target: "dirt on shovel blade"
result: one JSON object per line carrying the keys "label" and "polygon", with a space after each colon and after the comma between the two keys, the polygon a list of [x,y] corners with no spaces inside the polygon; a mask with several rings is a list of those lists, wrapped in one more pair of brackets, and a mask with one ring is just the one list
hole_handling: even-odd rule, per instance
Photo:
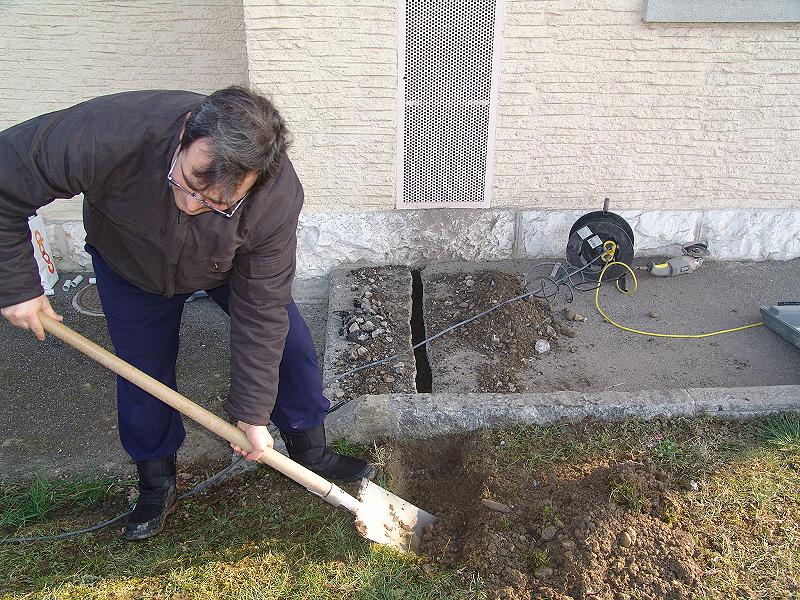
{"label": "dirt on shovel blade", "polygon": [[356,527],[363,536],[373,541],[391,546],[401,551],[418,551],[424,533],[437,521],[436,517],[364,478],[359,485],[357,497],[360,502],[360,508],[357,514]]}

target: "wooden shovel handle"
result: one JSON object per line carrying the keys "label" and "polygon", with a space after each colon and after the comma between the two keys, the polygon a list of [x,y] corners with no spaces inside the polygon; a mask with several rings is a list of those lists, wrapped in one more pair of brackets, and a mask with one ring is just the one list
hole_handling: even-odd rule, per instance
{"label": "wooden shovel handle", "polygon": [[[250,451],[252,447],[244,432],[205,409],[86,338],[62,323],[45,314],[40,312],[39,317],[45,330],[52,334],[109,369],[233,444]],[[272,467],[305,487],[310,491],[323,497],[327,496],[333,486],[330,482],[269,447],[259,461]]]}

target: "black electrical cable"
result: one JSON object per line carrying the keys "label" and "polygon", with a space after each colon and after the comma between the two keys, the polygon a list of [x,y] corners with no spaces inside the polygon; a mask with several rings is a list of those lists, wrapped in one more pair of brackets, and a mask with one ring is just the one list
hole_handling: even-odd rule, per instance
{"label": "black electrical cable", "polygon": [[[534,266],[535,269],[542,266],[553,265],[551,276],[540,276],[533,279],[539,283],[538,290],[528,292],[527,273],[523,287],[524,293],[497,304],[484,311],[451,326],[402,352],[351,370],[325,381],[325,386],[357,372],[392,361],[450,332],[513,302],[534,297],[543,299],[550,303],[557,298],[562,286],[566,286],[565,299],[570,304],[574,299],[574,291],[593,291],[599,284],[585,290],[577,286],[595,282],[587,282],[582,272],[602,257],[598,256],[585,265],[570,272],[560,263],[544,262]],[[111,519],[86,528],[53,535],[12,538],[0,538],[0,544],[51,541],[64,539],[95,531],[111,525],[130,515],[132,511],[128,511]],[[243,460],[242,456],[237,456],[235,461],[230,465],[177,498],[181,500],[201,492],[227,475]],[[350,401],[348,398],[330,407],[328,414],[337,410]],[[571,278],[580,274],[583,280],[575,284]],[[555,278],[560,270],[564,271],[564,276],[557,280]],[[552,294],[546,291],[552,287]]]}
{"label": "black electrical cable", "polygon": [[[533,266],[534,270],[542,266],[553,265],[551,276],[540,276],[533,279],[539,282],[539,289],[532,291],[526,291],[530,284],[525,276],[523,287],[524,293],[499,303],[480,313],[459,322],[397,354],[366,364],[325,380],[324,385],[326,386],[358,372],[393,361],[442,336],[452,331],[484,316],[508,304],[521,300],[535,297],[552,302],[557,296],[562,287],[566,285],[565,297],[569,303],[574,299],[574,290],[583,291],[576,286],[588,283],[582,272],[602,257],[598,256],[580,268],[572,267],[574,271],[568,271],[561,263],[545,262]],[[352,400],[346,399],[331,406],[329,414],[337,410]],[[548,294],[545,290],[546,281],[556,288],[552,294]],[[576,284],[571,279],[579,274],[583,281]],[[564,270],[564,275],[559,279],[554,279],[558,274],[559,270]]]}
{"label": "black electrical cable", "polygon": [[[17,543],[51,541],[66,539],[87,533],[93,532],[111,525],[130,515],[134,511],[130,510],[111,519],[86,528],[61,533],[52,535],[9,538],[0,538],[0,543],[8,544]],[[228,466],[210,477],[183,494],[178,496],[177,500],[181,500],[199,493],[203,491],[224,477],[238,466],[244,458],[240,456],[236,456],[234,461]]]}

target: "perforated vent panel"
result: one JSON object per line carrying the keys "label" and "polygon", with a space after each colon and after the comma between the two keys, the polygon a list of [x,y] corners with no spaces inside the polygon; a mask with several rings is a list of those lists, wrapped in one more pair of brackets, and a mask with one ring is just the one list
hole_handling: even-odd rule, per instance
{"label": "perforated vent panel", "polygon": [[461,206],[484,207],[490,203],[491,173],[497,93],[497,71],[499,63],[499,28],[502,0],[401,0],[400,25],[398,133],[398,208],[415,208],[426,206]]}

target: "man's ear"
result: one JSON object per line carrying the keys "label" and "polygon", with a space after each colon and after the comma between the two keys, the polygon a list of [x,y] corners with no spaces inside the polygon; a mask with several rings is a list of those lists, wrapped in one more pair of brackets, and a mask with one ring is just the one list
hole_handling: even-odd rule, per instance
{"label": "man's ear", "polygon": [[188,112],[185,116],[183,122],[179,135],[179,139],[182,139],[183,135],[185,131],[186,125],[192,113]]}

